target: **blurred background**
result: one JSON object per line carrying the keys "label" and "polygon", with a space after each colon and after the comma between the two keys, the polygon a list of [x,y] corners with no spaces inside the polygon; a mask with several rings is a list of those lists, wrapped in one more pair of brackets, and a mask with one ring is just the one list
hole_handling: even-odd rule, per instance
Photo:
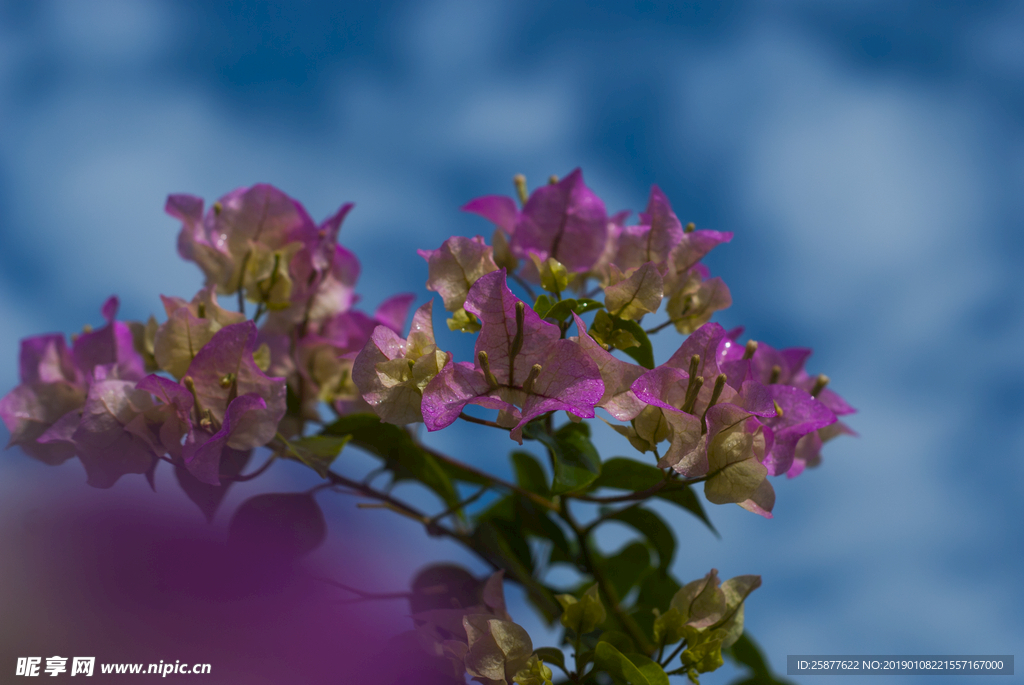
{"label": "blurred background", "polygon": [[[832,387],[860,411],[847,422],[861,435],[827,444],[822,466],[793,480],[774,479],[779,501],[769,522],[733,506],[708,506],[720,540],[691,518],[673,514],[681,551],[674,570],[686,581],[718,568],[722,577],[759,572],[765,583],[747,602],[747,628],[783,674],[788,654],[1012,654],[1024,641],[1023,545],[1024,447],[1024,289],[1019,284],[1024,247],[1024,5],[1012,2],[725,2],[721,3],[408,1],[404,2],[40,2],[0,1],[0,395],[17,385],[18,340],[30,335],[100,324],[99,306],[111,293],[120,295],[122,320],[161,313],[159,294],[189,297],[202,285],[201,273],[174,253],[178,223],[162,213],[167,193],[187,192],[213,199],[238,186],[270,182],[304,203],[317,221],[350,200],[356,202],[339,239],[362,259],[361,306],[371,311],[392,293],[409,291],[425,301],[426,266],[414,249],[433,249],[451,234],[490,236],[491,224],[458,208],[479,194],[512,194],[511,175],[524,172],[532,186],[578,167],[611,211],[643,209],[652,182],[662,187],[682,221],[736,234],[705,261],[732,289],[734,305],[715,319],[776,347],[812,346],[809,372],[829,374]],[[203,539],[221,534],[233,508],[257,491],[306,489],[313,481],[300,469],[276,464],[267,477],[231,490],[211,528],[164,470],[152,494],[142,478],[126,476],[109,492],[89,489],[78,461],[47,468],[12,448],[0,458],[2,593],[27,596],[17,615],[32,615],[32,600],[50,607],[28,630],[49,657],[47,637],[70,621],[45,580],[51,572],[66,584],[105,564],[103,555],[32,547],[34,531],[65,527],[67,519],[113,505]],[[367,591],[401,591],[418,565],[448,558],[484,572],[471,557],[384,510],[358,510],[348,497],[320,496],[332,534],[310,563],[338,580],[360,567]],[[506,476],[509,442],[482,440],[471,427],[431,436],[435,445]],[[510,589],[511,613],[543,645],[553,636]],[[657,361],[664,361],[681,340],[669,331],[656,338]],[[633,453],[625,442],[601,432],[603,455]],[[355,451],[343,453],[338,469],[366,467]],[[443,330],[441,345],[465,355],[465,344]],[[381,607],[400,619],[405,607]]]}

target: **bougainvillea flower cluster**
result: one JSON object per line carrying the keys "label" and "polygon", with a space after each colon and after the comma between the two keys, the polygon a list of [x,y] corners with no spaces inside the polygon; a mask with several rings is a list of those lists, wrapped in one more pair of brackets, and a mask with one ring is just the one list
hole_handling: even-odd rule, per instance
{"label": "bougainvillea flower cluster", "polygon": [[[239,474],[253,451],[302,462],[324,479],[423,524],[431,535],[446,534],[525,587],[531,600],[550,621],[561,614],[567,642],[575,641],[578,670],[592,664],[622,681],[641,682],[635,673],[665,673],[656,647],[680,643],[681,673],[691,677],[719,667],[722,653],[741,640],[744,599],[762,582],[754,575],[719,582],[716,572],[683,586],[670,579],[648,593],[629,594],[647,576],[635,574],[620,588],[600,571],[605,558],[587,553],[589,530],[613,517],[647,535],[651,545],[621,552],[634,561],[657,554],[660,574],[667,570],[676,544],[653,511],[626,506],[582,527],[567,510],[572,499],[609,503],[664,497],[708,521],[690,488],[700,482],[709,503],[732,503],[771,519],[776,494],[768,477],[795,476],[820,462],[822,443],[851,430],[838,419],[855,411],[828,386],[829,378],[806,371],[809,348],[777,349],[710,320],[732,303],[729,289],[702,261],[734,235],[682,224],[661,188],[652,187],[644,211],[611,214],[577,169],[530,192],[521,176],[514,180],[518,198],[494,195],[473,199],[462,208],[493,223],[491,238],[455,236],[417,251],[426,263],[426,288],[440,296],[451,335],[474,336],[473,358],[457,359],[434,334],[434,303],[409,294],[394,294],[370,313],[357,309],[360,262],[337,241],[351,202],[318,224],[299,203],[269,184],[239,188],[206,207],[198,196],[170,195],[165,211],[180,222],[177,253],[200,268],[206,283],[192,297],[162,296],[164,320],[120,322],[114,296],[100,308],[104,325],[70,337],[50,333],[21,341],[20,384],[0,400],[0,415],[11,435],[10,444],[48,465],[79,458],[91,485],[107,489],[125,474],[145,474],[152,485],[159,461],[172,463],[181,487],[210,515],[227,485],[262,473]],[[433,654],[482,683],[551,683],[552,674],[541,658],[561,660],[560,654],[536,649],[505,609],[500,571],[475,590],[452,594],[451,579],[440,585],[441,608],[413,612],[418,638]],[[461,419],[499,429],[519,444],[547,450],[552,476],[525,451],[513,452],[517,486],[427,448],[411,425],[422,423],[429,432],[446,429]],[[330,470],[333,460],[348,442],[379,456],[394,480],[415,479],[444,501],[445,510],[429,518],[393,496]],[[553,558],[593,577],[597,584],[556,596],[536,579],[530,548],[514,536],[530,534],[550,541]],[[324,527],[311,493],[254,504],[246,516],[268,510],[302,518],[314,532]],[[599,417],[638,451],[634,458],[602,461],[586,421]],[[511,490],[506,499],[479,514],[474,531],[442,525],[492,488]],[[669,358],[657,364],[649,337],[665,329],[683,337]],[[624,611],[619,594],[648,602],[657,612]],[[601,499],[599,488],[628,489],[627,495]],[[485,487],[466,499],[455,482]],[[565,526],[577,533],[576,543],[565,540]],[[603,625],[608,638],[591,639]]]}

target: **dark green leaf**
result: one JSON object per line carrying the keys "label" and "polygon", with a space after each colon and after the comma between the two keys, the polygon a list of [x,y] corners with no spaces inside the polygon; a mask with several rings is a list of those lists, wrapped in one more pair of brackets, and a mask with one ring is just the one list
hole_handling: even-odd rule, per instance
{"label": "dark green leaf", "polygon": [[658,554],[659,560],[659,570],[666,572],[671,563],[676,547],[676,543],[673,533],[666,523],[657,514],[652,511],[638,507],[630,507],[608,516],[608,520],[615,520],[620,521],[632,527],[645,536]]}
{"label": "dark green leaf", "polygon": [[255,496],[243,502],[236,511],[229,526],[229,541],[247,548],[259,547],[275,557],[296,558],[314,550],[326,539],[327,531],[325,518],[313,495],[309,493],[269,493]]}
{"label": "dark green leaf", "polygon": [[733,685],[793,685],[791,681],[779,678],[772,672],[758,645],[744,632],[732,646],[723,650],[724,654],[728,656],[735,662],[749,668],[751,672],[750,676],[742,680],[734,681]]}
{"label": "dark green leaf", "polygon": [[654,364],[653,349],[650,340],[640,324],[635,321],[612,317],[615,324],[616,330],[624,330],[631,334],[639,343],[639,345],[621,350],[626,354],[631,357],[642,366],[648,369],[654,369]]}
{"label": "dark green leaf", "polygon": [[640,585],[640,589],[630,613],[644,634],[653,635],[655,618],[654,609],[664,612],[669,605],[673,596],[680,589],[680,585],[667,573],[663,573],[657,570],[653,570],[644,577]]}
{"label": "dark green leaf", "polygon": [[598,669],[603,670],[631,685],[669,685],[669,680],[663,669],[650,659],[640,654],[625,655],[609,642],[599,642],[595,651],[595,664]]}
{"label": "dark green leaf", "polygon": [[340,453],[345,444],[351,440],[351,436],[331,436],[317,435],[290,441],[288,442],[292,449],[284,453],[285,457],[298,461],[312,468],[322,477],[327,477],[327,473],[331,465]]}
{"label": "dark green leaf", "polygon": [[592,487],[605,487],[633,491],[645,490],[664,480],[665,473],[655,466],[625,457],[613,457],[603,462],[600,476],[592,483]]}
{"label": "dark green leaf", "polygon": [[550,494],[547,482],[547,478],[543,468],[533,455],[523,451],[515,451],[511,455],[518,485],[526,489],[546,497]]}
{"label": "dark green leaf", "polygon": [[554,599],[553,593],[533,578],[529,547],[524,539],[513,526],[499,520],[485,520],[478,524],[472,535],[473,547],[481,552],[497,566],[507,572],[509,577],[524,586],[531,601],[549,623],[561,614],[561,608]]}
{"label": "dark green leaf", "polygon": [[538,506],[532,502],[516,495],[517,510],[523,531],[533,535],[552,544],[550,562],[558,562],[575,563],[575,551],[570,545],[563,531],[551,516],[551,512]]}
{"label": "dark green leaf", "polygon": [[601,561],[605,575],[607,576],[620,598],[625,597],[633,586],[638,584],[644,576],[650,569],[650,554],[646,545],[639,542],[632,542],[616,554]]}
{"label": "dark green leaf", "polygon": [[657,663],[648,657],[639,653],[633,652],[625,655],[647,679],[651,685],[669,685],[669,680],[668,676],[662,667]]}
{"label": "dark green leaf", "polygon": [[341,417],[323,429],[321,436],[351,436],[351,443],[383,459],[387,468],[393,472],[395,480],[416,480],[433,491],[449,506],[454,507],[460,500],[448,474],[431,455],[419,447],[407,431],[398,426],[381,422],[377,416],[372,414],[358,414]]}
{"label": "dark green leaf", "polygon": [[546,318],[550,310],[555,303],[555,301],[548,294],[541,294],[535,301],[533,308],[540,318]]}
{"label": "dark green leaf", "polygon": [[601,633],[599,638],[599,642],[607,642],[617,648],[620,652],[627,653],[636,652],[636,647],[634,641],[624,632],[616,630],[608,630]]}
{"label": "dark green leaf", "polygon": [[534,650],[534,653],[546,664],[552,664],[556,665],[564,671],[566,671],[564,653],[559,649],[551,647],[542,647]]}
{"label": "dark green leaf", "polygon": [[[664,480],[665,472],[656,467],[636,460],[623,457],[614,457],[603,462],[600,476],[591,483],[591,488],[603,487],[621,489],[635,492],[649,489]],[[652,496],[668,501],[687,510],[702,520],[717,537],[718,533],[708,518],[700,501],[689,485],[670,480],[663,488],[655,492]]]}
{"label": "dark green leaf", "polygon": [[583,593],[582,597],[578,598],[571,594],[557,594],[556,599],[563,608],[563,612],[560,619],[563,626],[570,630],[574,636],[581,636],[594,630],[604,623],[607,613],[600,596],[597,584],[593,584]]}
{"label": "dark green leaf", "polygon": [[547,447],[553,458],[554,479],[551,490],[552,494],[561,494],[585,488],[597,478],[601,470],[600,456],[589,438],[589,429],[585,423],[578,424],[570,423],[564,426],[553,435],[546,433],[538,421],[527,425],[523,432],[525,437],[538,440]]}
{"label": "dark green leaf", "polygon": [[603,303],[590,299],[563,299],[552,306],[541,318],[553,318],[559,321],[565,321],[570,317],[571,313],[582,314],[588,311],[604,308]]}
{"label": "dark green leaf", "polygon": [[671,502],[687,510],[696,516],[718,537],[721,537],[707,516],[703,507],[690,485],[675,482],[656,492],[655,497]]}

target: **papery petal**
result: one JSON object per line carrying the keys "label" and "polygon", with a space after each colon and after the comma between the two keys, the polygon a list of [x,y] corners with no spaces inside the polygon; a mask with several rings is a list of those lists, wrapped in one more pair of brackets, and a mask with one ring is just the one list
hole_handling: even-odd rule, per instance
{"label": "papery petal", "polygon": [[622,421],[634,419],[643,409],[645,405],[632,391],[631,386],[646,370],[641,366],[620,360],[602,347],[590,336],[585,325],[578,315],[572,313],[579,333],[578,341],[580,346],[597,365],[604,387],[604,393],[596,405],[604,408],[615,418]]}
{"label": "papery petal", "polygon": [[[229,401],[234,397],[254,393],[265,399],[268,409],[267,419],[276,425],[286,412],[286,387],[284,378],[269,377],[258,368],[253,358],[257,333],[255,324],[249,321],[224,327],[199,351],[189,367],[187,375],[193,379],[198,397],[203,409],[210,410],[217,421],[222,422]],[[221,381],[228,377],[232,382],[225,384]]]}
{"label": "papery petal", "polygon": [[47,383],[60,381],[75,382],[76,376],[73,361],[62,334],[51,334],[26,338],[21,341],[19,360],[21,383],[26,384],[40,382]]}
{"label": "papery petal", "polygon": [[663,416],[670,428],[670,446],[657,465],[662,468],[671,467],[686,478],[702,477],[708,473],[707,440],[706,435],[702,435],[702,423],[699,417],[677,410],[671,409],[663,409]]}
{"label": "papery petal", "polygon": [[608,221],[604,203],[584,184],[581,171],[577,168],[559,182],[538,188],[531,195],[519,216],[511,241],[512,250],[519,258],[527,258],[530,252],[535,252],[543,260],[552,257],[559,261],[571,272],[585,272],[597,262],[605,247],[608,228]]}
{"label": "papery petal", "polygon": [[766,478],[760,484],[749,499],[739,502],[738,505],[747,510],[769,519],[773,518],[772,511],[776,498],[774,489],[770,482]]}
{"label": "papery petal", "polygon": [[469,363],[449,361],[438,375],[431,380],[423,391],[422,408],[423,419],[428,430],[435,431],[446,427],[455,421],[465,406],[471,399],[483,396],[490,392],[490,388],[482,373]]}
{"label": "papery petal", "polygon": [[672,264],[675,273],[682,273],[690,269],[715,247],[720,244],[731,241],[734,233],[706,230],[698,230],[689,233],[685,233],[680,241],[672,250],[669,260]]}
{"label": "papery petal", "polygon": [[401,294],[392,297],[386,300],[379,306],[374,315],[374,320],[380,324],[386,326],[396,333],[400,333],[404,327],[405,319],[407,318],[409,309],[412,303],[417,297],[413,294]]}
{"label": "papery petal", "polygon": [[154,357],[160,369],[169,373],[179,379],[185,375],[194,357],[222,326],[216,321],[195,316],[188,307],[183,306],[175,310],[164,323],[160,325],[154,338]]}
{"label": "papery petal", "polygon": [[678,611],[683,621],[688,625],[698,628],[705,628],[711,626],[721,619],[727,609],[727,600],[725,594],[720,587],[720,582],[717,576],[717,569],[712,569],[708,575],[701,579],[686,584],[673,596],[670,607]]}
{"label": "papery petal", "polygon": [[372,318],[360,311],[352,310],[337,315],[323,325],[321,335],[322,339],[335,347],[340,355],[350,352],[356,353],[365,345],[373,331],[380,324]]}
{"label": "papery petal", "polygon": [[765,439],[761,432],[761,425],[741,408],[728,404],[718,404],[707,411],[709,477],[705,482],[705,495],[709,501],[718,504],[733,502],[737,503],[751,498],[769,472],[761,462],[764,457]]}
{"label": "papery petal", "polygon": [[66,382],[21,384],[0,400],[0,415],[10,434],[9,446],[18,445],[30,456],[51,465],[59,464],[75,455],[72,445],[59,443],[47,444],[36,441],[65,415],[79,409],[85,402],[85,394],[80,388]]}
{"label": "papery petal", "polygon": [[314,270],[323,271],[332,265],[335,254],[335,248],[342,223],[348,214],[354,207],[354,203],[344,203],[336,213],[324,221],[319,227],[319,237],[310,262]]}
{"label": "papery petal", "polygon": [[638,399],[649,405],[664,408],[677,410],[684,404],[689,378],[688,374],[680,369],[663,365],[644,373],[632,384],[632,390]]}
{"label": "papery petal", "polygon": [[667,199],[656,185],[652,187],[646,212],[640,214],[641,225],[626,227],[619,236],[619,245],[615,263],[622,270],[635,267],[645,262],[664,263],[668,258],[673,248],[683,240],[684,232],[681,223],[673,212]]}
{"label": "papery petal", "polygon": [[114,321],[118,305],[117,297],[111,297],[103,304],[102,313],[108,324],[100,329],[80,335],[74,342],[71,355],[75,366],[82,379],[91,379],[97,366],[113,364],[117,366],[117,377],[126,380],[139,380],[145,375],[145,364],[141,355],[135,350],[133,337],[129,326],[122,322]]}
{"label": "papery petal", "polygon": [[191,414],[194,404],[194,399],[190,392],[179,384],[151,373],[136,385],[136,389],[145,391],[156,397],[163,410],[147,417],[161,424],[156,431],[160,450],[154,446],[154,450],[160,457],[166,452],[177,458],[181,458],[182,446],[182,438],[192,430]]}
{"label": "papery petal", "polygon": [[154,406],[148,392],[136,390],[134,381],[114,380],[105,380],[93,383],[81,415],[81,420],[73,435],[75,450],[84,466],[88,477],[87,482],[94,487],[105,488],[111,487],[122,475],[129,473],[147,473],[155,457],[148,442],[125,430],[126,426],[139,415]]}
{"label": "papery petal", "polygon": [[772,398],[782,410],[782,416],[766,419],[762,421],[772,429],[774,436],[774,444],[764,461],[770,475],[779,475],[788,471],[792,467],[797,442],[805,436],[835,422],[836,418],[835,414],[823,404],[801,389],[773,383],[769,388]]}
{"label": "papery petal", "polygon": [[672,294],[666,306],[666,312],[680,333],[690,333],[708,321],[715,312],[728,308],[732,305],[731,292],[722,279],[716,277],[704,280],[697,278],[688,280],[684,286]]}
{"label": "papery petal", "polygon": [[507,288],[504,269],[482,276],[471,289],[465,303],[466,310],[477,316],[482,322],[482,328],[477,339],[474,352],[478,355],[482,350],[488,354],[490,366],[499,384],[521,387],[534,364],[543,363],[550,347],[561,335],[558,327],[541,319],[531,307],[526,306],[524,312],[522,348],[512,363],[511,347],[517,333],[516,312],[516,303],[521,301]]}
{"label": "papery petal", "polygon": [[[221,458],[225,448],[240,449],[237,444],[257,442],[248,446],[253,447],[269,441],[273,436],[273,432],[264,442],[258,442],[264,435],[267,429],[260,429],[257,424],[267,425],[264,419],[267,405],[263,398],[254,393],[237,397],[229,405],[222,425],[219,431],[211,436],[197,430],[190,434],[183,451],[185,466],[192,475],[202,482],[213,485],[221,485],[219,475]],[[276,431],[276,420],[270,427]]]}
{"label": "papery petal", "polygon": [[653,262],[646,262],[624,280],[614,285],[610,285],[605,288],[605,297],[606,307],[609,312],[624,319],[639,319],[645,314],[657,311],[663,296],[663,282],[661,276]]}
{"label": "papery petal", "polygon": [[182,224],[177,243],[178,254],[185,260],[195,262],[203,271],[209,284],[227,285],[233,270],[232,257],[227,251],[226,238],[222,233],[211,235],[202,216],[203,199],[189,195],[179,194],[168,196],[165,208],[166,213],[180,220]]}
{"label": "papery petal", "polygon": [[489,220],[509,235],[513,233],[519,212],[514,201],[511,197],[491,195],[474,199],[462,207],[462,211],[475,213]]}
{"label": "papery petal", "polygon": [[[380,325],[374,330],[370,340],[353,361],[352,377],[363,398],[383,421],[400,425],[422,421],[421,406],[422,396],[420,390],[409,383],[414,380],[413,371],[415,360],[406,358],[407,342],[390,329]],[[394,367],[390,374],[386,364]]]}
{"label": "papery petal", "polygon": [[553,343],[541,366],[541,371],[523,405],[522,417],[511,433],[512,438],[521,442],[522,428],[531,420],[549,411],[563,410],[582,418],[593,418],[595,406],[602,396],[604,389],[597,366],[577,343],[569,340],[559,340]]}
{"label": "papery petal", "polygon": [[462,307],[470,288],[483,276],[498,269],[493,258],[493,251],[480,236],[471,239],[459,236],[447,239],[437,250],[418,250],[418,254],[428,262],[428,272],[427,289],[440,293],[447,310],[454,311]]}
{"label": "papery petal", "polygon": [[232,194],[221,199],[222,209],[216,216],[215,221],[218,230],[226,234],[228,247],[231,254],[240,257],[246,254],[250,248],[249,241],[262,243],[272,250],[277,250],[292,242],[298,241],[304,244],[319,239],[318,229],[302,205],[269,184],[256,184],[236,195]]}

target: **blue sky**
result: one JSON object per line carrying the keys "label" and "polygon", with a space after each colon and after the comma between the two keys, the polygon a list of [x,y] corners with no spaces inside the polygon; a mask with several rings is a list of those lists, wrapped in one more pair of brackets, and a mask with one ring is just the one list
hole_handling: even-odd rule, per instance
{"label": "blue sky", "polygon": [[[166,193],[189,192],[210,198],[258,181],[275,183],[322,218],[346,200],[357,203],[340,238],[363,260],[362,295],[368,308],[398,291],[424,292],[426,269],[414,248],[434,248],[450,235],[490,234],[488,224],[457,209],[476,195],[511,192],[510,176],[521,171],[535,183],[578,166],[610,209],[642,209],[652,182],[662,187],[682,220],[737,234],[707,262],[731,287],[735,305],[717,318],[775,346],[813,346],[810,371],[828,373],[836,390],[861,411],[849,422],[861,435],[827,445],[823,467],[781,483],[775,520],[764,521],[736,507],[712,508],[721,542],[689,520],[677,520],[680,577],[761,573],[765,583],[748,606],[747,625],[781,670],[787,653],[1006,654],[1024,642],[1020,499],[1024,492],[1024,364],[1019,353],[1024,326],[1020,273],[1024,174],[1024,12],[1017,3],[889,3],[737,2],[669,9],[657,3],[485,3],[451,0],[381,3],[97,2],[0,3],[0,355],[0,387],[15,386],[18,339],[45,331],[72,331],[99,320],[99,306],[112,292],[121,295],[123,318],[142,319],[159,309],[159,294],[191,295],[200,285],[199,271],[173,254],[177,226],[161,212]],[[0,489],[7,499],[84,479],[77,464],[47,470],[12,450],[0,462]],[[400,526],[390,533],[425,560],[454,552]],[[150,507],[139,483],[122,482],[113,491]],[[456,455],[472,433],[435,436]],[[349,501],[327,505],[340,520],[355,521]],[[680,341],[665,335],[655,351],[663,361]],[[629,447],[602,433],[607,456]],[[168,486],[153,501],[170,502],[178,495]]]}

